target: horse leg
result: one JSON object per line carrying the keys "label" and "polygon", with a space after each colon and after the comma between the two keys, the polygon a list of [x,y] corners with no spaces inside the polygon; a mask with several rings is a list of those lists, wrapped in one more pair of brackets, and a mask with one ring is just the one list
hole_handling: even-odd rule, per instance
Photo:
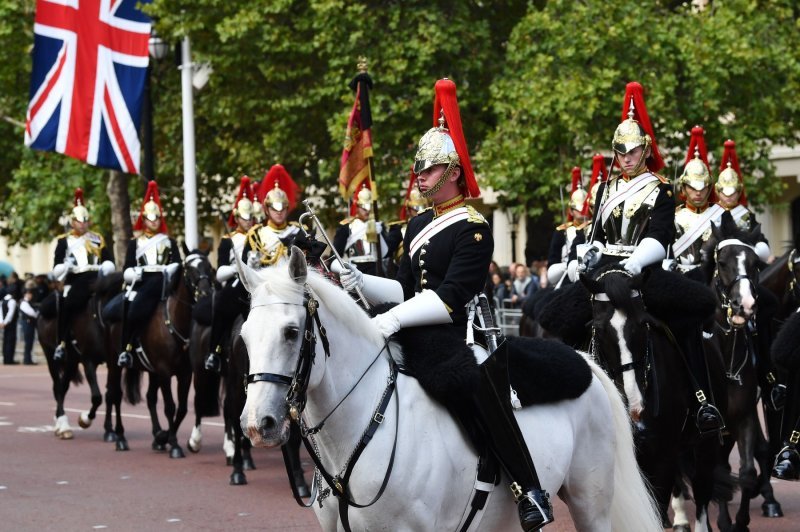
{"label": "horse leg", "polygon": [[234,426],[234,436],[233,440],[234,444],[234,453],[232,459],[232,464],[233,470],[230,476],[230,485],[246,485],[247,483],[246,476],[243,470],[242,448],[243,446],[243,434],[240,428],[236,429]]}
{"label": "horse leg", "polygon": [[244,470],[255,470],[256,468],[253,458],[251,453],[252,445],[249,439],[243,436],[242,452],[242,456],[243,466]]}
{"label": "horse leg", "polygon": [[170,434],[171,444],[170,456],[173,458],[181,458],[185,457],[181,447],[178,445],[177,434],[178,430],[188,411],[188,397],[190,389],[192,375],[190,366],[187,359],[186,364],[183,364],[177,376],[178,381],[177,388],[178,399],[177,408],[170,427]]}
{"label": "horse leg", "polygon": [[686,511],[688,496],[688,488],[685,484],[682,477],[679,476],[676,480],[672,491],[671,506],[673,510],[674,516],[672,523],[672,530],[678,532],[691,532],[691,528],[689,522],[689,517]]}
{"label": "horse leg", "polygon": [[158,378],[155,374],[150,373],[148,377],[148,389],[146,395],[147,405],[151,420],[152,434],[154,439],[150,447],[156,451],[165,451],[167,442],[169,436],[168,432],[163,430],[159,421],[157,409],[159,385]]}
{"label": "horse leg", "polygon": [[82,429],[86,429],[90,427],[93,420],[95,419],[97,410],[102,403],[103,398],[98,385],[96,371],[96,364],[90,360],[84,360],[84,373],[91,392],[91,401],[92,405],[89,411],[83,412],[79,415],[78,422]]}
{"label": "horse leg", "polygon": [[782,412],[773,410],[768,407],[764,407],[764,415],[767,437],[765,438],[761,429],[757,430],[757,440],[755,457],[758,464],[759,472],[758,483],[760,492],[764,500],[761,506],[763,516],[771,518],[783,517],[781,505],[775,498],[771,482],[771,470],[773,458],[779,452],[780,434],[780,421]]}
{"label": "horse leg", "polygon": [[176,412],[176,405],[171,388],[171,375],[158,375],[159,386],[164,400],[164,414],[168,423],[168,430],[167,443],[170,448],[170,458],[183,458],[185,456],[180,446],[178,445],[175,426]]}
{"label": "horse leg", "polygon": [[69,373],[66,368],[61,372],[54,361],[51,365],[48,359],[49,368],[53,384],[53,394],[56,401],[56,409],[54,427],[54,433],[57,438],[65,440],[72,439],[74,436],[73,432],[64,409],[64,401],[70,385]]}
{"label": "horse leg", "polygon": [[717,463],[719,445],[717,439],[712,436],[703,439],[697,443],[695,450],[695,471],[692,481],[692,489],[695,501],[696,515],[695,532],[706,532],[712,530],[709,515],[709,505],[713,495],[714,481],[714,473]]}
{"label": "horse leg", "polygon": [[744,420],[737,441],[740,459],[739,478],[741,486],[741,502],[737,513],[734,530],[744,532],[749,531],[750,515],[749,510],[750,500],[759,494],[758,479],[754,460],[756,441],[757,420],[755,410],[750,416]]}
{"label": "horse leg", "polygon": [[[717,525],[721,531],[727,531],[733,528],[733,520],[730,514],[729,504],[732,500],[733,494],[724,493],[718,497],[717,501],[719,510]],[[731,468],[729,462],[729,457],[734,445],[733,439],[729,436],[726,436],[719,450],[719,465],[727,475],[730,475]]]}
{"label": "horse leg", "polygon": [[201,450],[202,444],[201,419],[202,420],[201,416],[198,414],[196,414],[195,419],[195,423],[192,429],[190,436],[187,442],[187,447],[191,453],[197,453]]}

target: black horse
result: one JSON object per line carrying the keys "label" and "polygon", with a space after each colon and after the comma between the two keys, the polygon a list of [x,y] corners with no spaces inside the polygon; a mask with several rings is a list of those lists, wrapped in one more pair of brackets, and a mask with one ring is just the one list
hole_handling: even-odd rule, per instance
{"label": "black horse", "polygon": [[[711,281],[720,303],[713,335],[721,352],[726,369],[728,401],[725,416],[728,431],[724,435],[720,458],[725,465],[735,443],[739,453],[739,483],[741,487],[741,498],[735,521],[735,530],[746,530],[750,521],[749,502],[761,493],[765,498],[762,508],[765,516],[782,517],[781,505],[775,500],[769,477],[771,455],[758,418],[757,405],[760,397],[757,358],[767,356],[766,352],[759,353],[757,314],[759,297],[758,282],[760,262],[753,246],[761,239],[760,226],[748,232],[738,229],[730,215],[723,215],[720,226],[712,225],[712,235],[703,247],[704,268],[711,273]],[[734,527],[728,509],[728,499],[720,502],[718,525],[724,531]],[[762,326],[762,335],[767,333]]]}
{"label": "black horse", "polygon": [[[57,342],[58,321],[57,316],[57,306],[62,303],[62,296],[56,292],[51,292],[42,304],[42,311],[37,321],[37,330],[39,341],[45,355],[53,384],[53,393],[56,401],[55,426],[55,435],[61,439],[73,439],[73,433],[64,409],[64,401],[71,383],[80,384],[83,380],[79,365],[83,365],[83,371],[91,391],[91,408],[79,415],[78,424],[85,429],[90,427],[103,400],[97,379],[97,366],[106,362],[109,352],[105,335],[105,327],[100,310],[105,302],[112,297],[121,285],[121,274],[114,273],[93,282],[89,287],[92,294],[85,307],[75,315],[71,317],[73,326],[64,358],[60,361],[54,361],[53,356]],[[106,411],[104,440],[110,442],[117,441],[111,422],[112,409],[109,405]],[[120,419],[119,405],[114,403],[109,395],[114,388],[115,375],[110,370],[108,376],[106,399],[107,404],[116,406],[117,420]]]}
{"label": "black horse", "polygon": [[689,376],[688,365],[670,330],[646,310],[641,290],[650,272],[634,276],[613,265],[599,271],[593,279],[583,275],[580,282],[591,294],[592,310],[590,351],[613,379],[626,400],[634,424],[638,463],[651,486],[664,523],[668,523],[667,510],[675,480],[685,471],[682,460],[688,455],[692,460],[690,482],[696,506],[696,519],[708,527],[708,506],[711,500],[719,445],[714,437],[699,437],[693,418],[697,406]]}
{"label": "black horse", "polygon": [[[192,306],[197,299],[211,292],[211,281],[209,273],[212,269],[207,257],[198,250],[187,254],[182,264],[164,290],[162,297],[139,336],[140,347],[135,354],[133,367],[125,371],[125,387],[127,400],[135,405],[141,400],[140,385],[142,371],[149,372],[150,380],[146,397],[151,419],[154,440],[152,446],[154,450],[163,450],[169,445],[171,458],[181,458],[185,455],[177,439],[177,432],[188,410],[188,397],[192,374],[188,351]],[[164,400],[164,413],[167,419],[168,431],[161,428],[157,411],[157,395],[159,390]],[[120,328],[118,324],[112,328],[112,345],[119,345]],[[172,376],[177,377],[177,408],[172,392],[171,384]]]}

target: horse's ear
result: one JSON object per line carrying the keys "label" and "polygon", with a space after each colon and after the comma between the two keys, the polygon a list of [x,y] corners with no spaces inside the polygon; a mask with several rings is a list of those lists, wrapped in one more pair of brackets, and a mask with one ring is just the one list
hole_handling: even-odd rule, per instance
{"label": "horse's ear", "polygon": [[719,242],[723,239],[721,235],[721,231],[720,227],[723,222],[721,220],[720,225],[718,225],[712,221],[711,225],[711,229],[714,240],[718,243]]}
{"label": "horse's ear", "polygon": [[590,293],[595,294],[602,293],[604,289],[601,283],[597,281],[582,273],[579,277],[580,281],[584,286]]}
{"label": "horse's ear", "polygon": [[305,283],[307,276],[307,265],[305,256],[300,248],[296,246],[292,246],[289,261],[289,273],[294,281],[300,284]]}
{"label": "horse's ear", "polygon": [[189,256],[191,253],[185,241],[185,240],[181,242],[181,243],[184,256],[185,257]]}
{"label": "horse's ear", "polygon": [[737,228],[736,223],[731,215],[730,211],[725,211],[721,217],[721,227],[724,235],[730,235],[736,232]]}
{"label": "horse's ear", "polygon": [[238,254],[234,253],[236,267],[240,280],[247,291],[252,294],[257,286],[259,280],[256,271],[243,262]]}

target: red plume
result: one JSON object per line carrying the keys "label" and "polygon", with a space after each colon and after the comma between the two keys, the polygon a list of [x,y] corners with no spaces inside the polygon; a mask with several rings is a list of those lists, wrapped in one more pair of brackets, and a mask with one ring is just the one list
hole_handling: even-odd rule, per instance
{"label": "red plume", "polygon": [[[708,151],[704,136],[704,129],[700,126],[694,126],[691,130],[691,134],[690,143],[684,163],[684,167],[690,161],[694,159],[695,151],[697,151],[700,159],[705,165],[711,177],[710,166],[708,160]],[[713,185],[707,202],[710,204],[716,203],[718,201]],[[685,200],[683,193],[680,193],[680,197]]]}
{"label": "red plume", "polygon": [[595,154],[593,157],[593,163],[591,179],[587,191],[588,195],[582,213],[584,216],[588,216],[589,212],[589,202],[588,197],[591,196],[592,190],[598,181],[605,182],[608,177],[608,171],[605,162],[605,157],[600,154]]}
{"label": "red plume", "polygon": [[646,163],[648,169],[652,172],[656,172],[662,169],[665,165],[662,157],[659,152],[655,135],[647,111],[645,104],[642,85],[637,82],[631,82],[627,84],[625,97],[623,103],[621,120],[623,121],[628,117],[631,99],[634,105],[634,112],[633,119],[637,121],[651,138],[651,156]]}
{"label": "red plume", "polygon": [[240,185],[237,196],[233,205],[233,208],[229,216],[228,225],[232,228],[236,227],[236,223],[233,211],[237,207],[240,200],[245,197],[249,199],[252,202],[254,198],[249,177],[245,175],[240,179]]}
{"label": "red plume", "polygon": [[163,233],[167,233],[168,231],[162,206],[160,200],[158,185],[155,180],[150,180],[148,184],[140,210],[139,216],[133,228],[134,230],[139,231],[144,230],[144,207],[147,202],[151,200],[155,202],[158,206],[161,214],[159,232]]}
{"label": "red plume", "polygon": [[269,191],[275,188],[276,181],[279,188],[285,192],[287,196],[290,210],[295,209],[299,187],[291,177],[283,166],[279,164],[276,164],[271,167],[262,180],[257,192],[257,198],[259,202],[263,203],[265,198]]}
{"label": "red plume", "polygon": [[567,217],[568,221],[572,221],[573,219],[571,203],[572,194],[578,189],[581,182],[581,172],[580,168],[576,166],[572,170],[571,188],[570,193],[567,210]]}
{"label": "red plume", "polygon": [[451,80],[444,78],[435,83],[435,95],[433,113],[433,127],[437,127],[441,112],[443,110],[446,125],[460,159],[462,169],[466,184],[465,197],[479,198],[480,191],[474,175],[465,138],[463,132],[456,92],[456,84]]}
{"label": "red plume", "polygon": [[399,212],[399,218],[404,221],[407,220],[407,206],[406,204],[410,196],[411,192],[416,186],[417,177],[413,170],[413,165],[410,172],[409,185],[408,185],[403,203]]}
{"label": "red plume", "polygon": [[83,191],[80,187],[79,187],[75,189],[74,194],[74,206],[77,206],[76,207],[80,205],[85,206]]}
{"label": "red plume", "polygon": [[720,172],[727,168],[728,162],[730,162],[732,168],[737,174],[742,185],[739,201],[739,204],[747,207],[748,203],[745,192],[743,176],[739,163],[734,141],[729,139],[724,142],[724,149],[721,161]]}

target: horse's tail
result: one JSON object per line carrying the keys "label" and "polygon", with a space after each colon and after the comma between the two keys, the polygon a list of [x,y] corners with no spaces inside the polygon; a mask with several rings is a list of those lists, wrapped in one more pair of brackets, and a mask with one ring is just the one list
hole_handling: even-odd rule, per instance
{"label": "horse's tail", "polygon": [[583,353],[595,376],[602,384],[609,399],[617,441],[616,440],[614,467],[614,492],[611,504],[611,513],[612,531],[646,531],[661,532],[663,528],[659,510],[652,496],[651,491],[641,473],[636,460],[630,419],[621,397],[614,383],[606,374],[591,358],[588,354]]}
{"label": "horse's tail", "polygon": [[141,400],[141,370],[137,368],[130,368],[125,371],[125,399],[132,405],[137,405]]}
{"label": "horse's tail", "polygon": [[84,381],[83,374],[80,368],[80,365],[76,365],[75,368],[74,373],[71,377],[71,381],[75,386],[82,384]]}
{"label": "horse's tail", "polygon": [[194,386],[195,390],[194,405],[196,415],[202,417],[212,417],[220,415],[219,394],[220,396],[220,374],[216,372],[202,369],[194,373]]}

